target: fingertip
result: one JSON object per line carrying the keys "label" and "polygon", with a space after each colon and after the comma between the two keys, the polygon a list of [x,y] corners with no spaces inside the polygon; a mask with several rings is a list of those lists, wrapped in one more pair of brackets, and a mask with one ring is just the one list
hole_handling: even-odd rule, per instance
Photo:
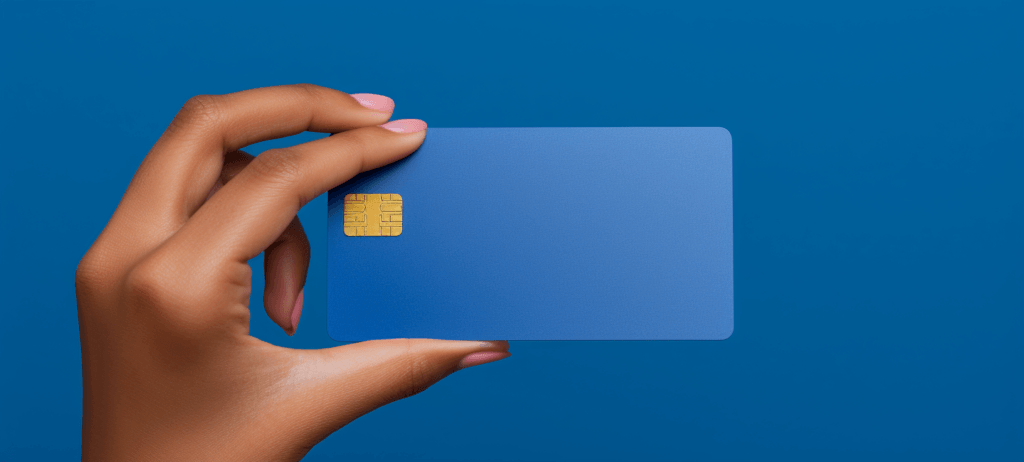
{"label": "fingertip", "polygon": [[427,126],[425,121],[418,119],[399,119],[379,125],[380,127],[396,133],[413,133],[426,130]]}
{"label": "fingertip", "polygon": [[505,340],[495,341],[482,341],[480,346],[493,348],[499,351],[508,351],[510,347],[509,342]]}
{"label": "fingertip", "polygon": [[394,110],[395,104],[391,98],[381,95],[366,93],[357,93],[349,95],[359,103],[359,104],[366,108],[376,111],[389,113]]}
{"label": "fingertip", "polygon": [[469,354],[460,360],[457,369],[458,370],[501,360],[510,357],[512,353],[499,351],[483,351]]}

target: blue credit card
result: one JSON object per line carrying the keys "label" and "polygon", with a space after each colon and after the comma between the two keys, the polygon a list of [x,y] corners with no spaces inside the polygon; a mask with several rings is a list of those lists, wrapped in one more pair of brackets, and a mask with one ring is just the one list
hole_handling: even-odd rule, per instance
{"label": "blue credit card", "polygon": [[732,335],[734,309],[732,182],[732,145],[730,132],[722,128],[635,127],[627,128],[430,128],[420,149],[400,162],[359,175],[328,193],[328,331],[333,340],[348,341],[403,337],[456,339],[549,340],[720,340]]}

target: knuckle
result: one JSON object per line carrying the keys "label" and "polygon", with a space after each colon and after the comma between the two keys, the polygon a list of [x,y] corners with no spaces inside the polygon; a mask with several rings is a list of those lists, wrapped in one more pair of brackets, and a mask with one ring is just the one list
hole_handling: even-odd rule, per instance
{"label": "knuckle", "polygon": [[[232,278],[223,279],[221,274],[209,272],[203,269],[191,270],[185,264],[174,257],[157,253],[143,260],[130,269],[124,277],[121,293],[126,305],[138,319],[145,320],[162,332],[179,337],[189,337],[227,330],[247,331],[249,320],[248,302],[251,289],[247,281],[251,276],[251,269],[247,265]],[[214,280],[228,281],[228,285],[210,284]]]}
{"label": "knuckle", "polygon": [[125,305],[137,319],[146,321],[152,326],[158,326],[158,331],[174,333],[178,335],[201,332],[206,320],[203,315],[204,310],[190,309],[202,306],[202,299],[195,286],[181,280],[177,271],[172,270],[165,260],[150,258],[139,263],[126,274],[122,288]]}
{"label": "knuckle", "polygon": [[364,155],[365,153],[378,152],[384,149],[387,145],[386,140],[382,138],[378,132],[368,131],[354,132],[351,138],[349,147],[351,155]]}
{"label": "knuckle", "polygon": [[221,119],[223,112],[221,97],[214,95],[197,95],[187,100],[171,124],[181,128],[205,128],[215,126]]}
{"label": "knuckle", "polygon": [[90,249],[80,261],[76,268],[74,281],[77,292],[81,295],[96,293],[110,286],[113,272],[110,267],[111,265],[107,264],[98,251],[94,249]]}
{"label": "knuckle", "polygon": [[255,158],[247,168],[251,170],[253,175],[262,181],[274,184],[291,185],[301,180],[302,165],[300,153],[293,149],[273,149],[264,152]]}
{"label": "knuckle", "polygon": [[318,98],[322,94],[325,89],[324,87],[318,85],[306,83],[300,83],[291,85],[296,91],[303,93],[307,96],[314,98]]}
{"label": "knuckle", "polygon": [[157,306],[165,306],[173,297],[174,290],[168,282],[174,280],[173,275],[157,260],[149,259],[143,261],[128,271],[124,281],[124,288],[129,298],[136,304],[152,307]]}
{"label": "knuckle", "polygon": [[432,371],[431,363],[426,355],[416,354],[410,354],[406,356],[406,370],[405,383],[400,398],[410,397],[418,394],[424,391],[439,379]]}
{"label": "knuckle", "polygon": [[355,166],[357,169],[356,173],[367,170],[367,158],[368,153],[381,152],[385,147],[378,133],[357,130],[346,134],[344,141],[337,146],[338,156],[357,160]]}

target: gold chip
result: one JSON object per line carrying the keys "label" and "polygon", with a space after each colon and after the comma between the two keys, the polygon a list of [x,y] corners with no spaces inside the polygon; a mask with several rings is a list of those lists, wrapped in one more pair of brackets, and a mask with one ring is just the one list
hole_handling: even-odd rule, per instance
{"label": "gold chip", "polygon": [[398,194],[347,194],[344,199],[344,231],[346,236],[399,236],[402,231],[402,197]]}

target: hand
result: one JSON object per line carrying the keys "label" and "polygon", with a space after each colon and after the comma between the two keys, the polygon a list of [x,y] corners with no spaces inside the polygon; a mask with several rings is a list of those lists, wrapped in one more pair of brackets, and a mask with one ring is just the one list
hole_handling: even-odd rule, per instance
{"label": "hand", "polygon": [[[266,287],[263,300],[270,318],[291,335],[299,325],[310,250],[296,213],[308,201],[355,175],[397,160],[415,151],[425,139],[426,124],[416,119],[388,122],[394,102],[379,95],[351,95],[309,84],[250,90],[226,95],[191,98],[144,159],[111,220],[81,261],[76,276],[84,377],[83,460],[297,460],[332,432],[379,406],[417,393],[458,369],[508,357],[508,342],[449,341],[417,339],[371,341],[322,350],[294,350],[275,346],[249,336],[251,273],[248,260],[265,251]],[[254,158],[238,149],[256,142],[297,134],[305,130],[337,134],[284,149],[269,150]]]}

